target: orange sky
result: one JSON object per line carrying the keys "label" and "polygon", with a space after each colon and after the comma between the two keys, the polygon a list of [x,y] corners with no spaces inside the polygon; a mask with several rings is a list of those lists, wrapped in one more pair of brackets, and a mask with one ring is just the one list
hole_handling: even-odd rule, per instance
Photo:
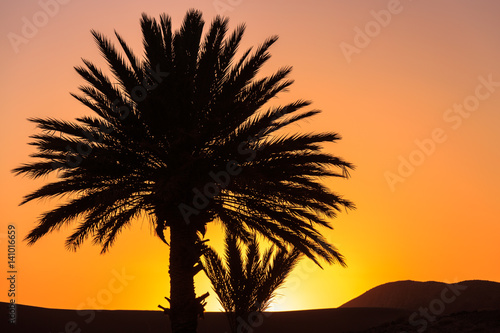
{"label": "orange sky", "polygon": [[[492,1],[301,1],[224,0],[184,1],[65,1],[57,7],[46,7],[53,15],[45,15],[39,1],[1,3],[0,89],[2,119],[0,123],[0,166],[1,198],[0,244],[5,254],[7,225],[15,224],[18,232],[17,265],[18,275],[16,301],[24,304],[60,308],[153,309],[168,295],[168,248],[154,238],[147,222],[140,221],[121,235],[109,254],[99,255],[100,249],[87,244],[74,254],[63,248],[68,229],[49,235],[30,248],[21,241],[43,211],[57,205],[56,201],[38,202],[19,207],[20,198],[46,182],[13,176],[9,170],[29,160],[28,136],[37,133],[27,117],[51,117],[71,119],[88,111],[69,95],[83,82],[72,68],[84,57],[104,66],[89,31],[92,27],[111,37],[114,28],[132,45],[138,54],[142,53],[139,20],[142,11],[154,16],[164,11],[172,16],[176,30],[188,8],[202,9],[207,23],[220,9],[231,18],[231,27],[246,21],[247,31],[242,47],[257,45],[273,33],[281,36],[264,71],[270,72],[284,65],[293,65],[296,84],[276,101],[281,103],[300,98],[310,99],[324,113],[295,128],[301,131],[337,131],[344,139],[327,149],[358,165],[350,180],[328,181],[328,185],[357,204],[358,210],[341,214],[333,221],[334,231],[325,231],[325,235],[347,257],[348,269],[330,265],[323,270],[304,260],[290,277],[273,309],[282,310],[336,307],[374,286],[394,280],[433,280],[452,282],[468,279],[500,280],[499,242],[500,153],[498,147],[500,138],[500,71],[500,4]],[[41,26],[35,31],[24,28],[29,37],[20,42],[12,40],[23,36],[23,26],[35,20]],[[219,226],[213,224],[208,237],[217,245],[221,238]],[[208,282],[201,276],[196,286],[198,295],[210,290]],[[8,301],[6,278],[1,278],[0,301]],[[220,309],[216,299],[211,296],[207,310]],[[6,272],[6,260],[4,255],[0,265]],[[368,35],[356,35],[367,29]],[[53,4],[56,0],[41,0]]]}

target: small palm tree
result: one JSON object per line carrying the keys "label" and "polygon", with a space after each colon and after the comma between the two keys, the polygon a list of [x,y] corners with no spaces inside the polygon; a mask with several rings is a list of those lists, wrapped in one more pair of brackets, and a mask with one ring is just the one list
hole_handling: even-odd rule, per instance
{"label": "small palm tree", "polygon": [[[322,144],[341,139],[336,133],[278,135],[291,124],[317,114],[317,110],[303,111],[311,102],[300,100],[280,107],[268,108],[266,103],[293,83],[288,78],[292,68],[284,67],[268,77],[256,78],[257,72],[270,57],[268,50],[278,39],[272,36],[253,52],[249,48],[238,61],[234,59],[245,29],[242,24],[226,37],[228,20],[217,16],[202,39],[204,22],[199,11],[189,10],[179,31],[172,32],[170,16],[162,15],[158,21],[144,14],[141,23],[145,51],[143,60],[136,57],[120,35],[116,36],[123,52],[119,52],[107,38],[97,32],[92,33],[113,74],[111,78],[88,60],[75,69],[89,85],[80,87],[81,93],[73,96],[93,112],[72,122],[49,118],[30,118],[43,132],[32,136],[37,160],[14,169],[15,173],[37,178],[54,173],[59,177],[24,198],[23,204],[38,199],[64,197],[68,200],[56,208],[43,214],[37,225],[25,238],[30,245],[64,225],[77,221],[77,227],[67,239],[67,249],[76,250],[89,236],[107,252],[123,229],[143,215],[147,217],[160,239],[169,245],[170,316],[173,333],[196,333],[201,299],[195,297],[194,276],[201,268],[199,239],[210,222],[218,220],[233,234],[244,239],[257,232],[276,244],[292,244],[302,253],[316,262],[320,257],[329,263],[343,263],[343,256],[319,233],[318,226],[330,227],[328,219],[344,208],[351,208],[352,204],[318,182],[318,177],[347,177],[352,165],[338,157],[321,152]],[[170,243],[164,236],[169,231]]]}
{"label": "small palm tree", "polygon": [[254,234],[251,236],[245,251],[241,241],[232,235],[226,232],[225,243],[225,264],[212,247],[207,247],[203,256],[203,265],[205,273],[210,280],[213,288],[227,315],[230,326],[233,333],[242,332],[243,327],[238,327],[238,318],[244,321],[248,320],[249,314],[256,312],[262,312],[268,308],[276,294],[276,290],[282,285],[289,274],[299,261],[300,252],[296,249],[277,248],[273,245],[261,256],[258,243]]}

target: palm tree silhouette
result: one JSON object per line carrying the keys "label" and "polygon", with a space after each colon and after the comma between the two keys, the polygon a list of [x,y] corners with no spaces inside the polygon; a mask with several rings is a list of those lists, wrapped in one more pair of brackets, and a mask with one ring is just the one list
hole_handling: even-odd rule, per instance
{"label": "palm tree silhouette", "polygon": [[262,312],[268,308],[276,294],[276,290],[283,285],[284,281],[300,259],[300,252],[296,249],[277,248],[272,245],[262,256],[256,238],[253,234],[245,250],[240,241],[230,233],[226,233],[225,242],[225,264],[212,247],[207,247],[203,255],[203,264],[205,273],[210,280],[213,288],[226,313],[232,332],[244,332],[245,328],[241,321],[249,325],[249,314],[257,312]]}
{"label": "palm tree silhouette", "polygon": [[[201,300],[196,298],[193,277],[201,269],[198,239],[205,231],[207,223],[218,219],[232,235],[248,240],[251,231],[259,233],[276,244],[292,244],[302,253],[316,262],[319,257],[330,263],[344,263],[342,255],[317,231],[317,226],[330,227],[327,219],[343,208],[352,208],[352,204],[319,183],[317,179],[324,176],[347,177],[352,165],[340,158],[320,152],[322,144],[341,139],[336,133],[277,135],[289,125],[317,114],[318,110],[302,111],[310,102],[301,100],[279,107],[267,107],[267,102],[292,84],[288,78],[291,68],[286,67],[267,77],[256,78],[257,72],[270,57],[268,50],[278,37],[271,37],[254,51],[246,50],[238,61],[234,59],[245,29],[242,24],[227,36],[228,19],[216,17],[202,40],[203,21],[201,11],[189,10],[179,31],[172,32],[170,16],[161,15],[159,21],[143,14],[141,23],[145,53],[142,60],[138,59],[120,35],[115,33],[124,55],[102,34],[91,31],[112,73],[112,79],[89,61],[83,60],[84,66],[74,68],[89,84],[80,88],[81,94],[72,95],[94,112],[93,116],[82,116],[71,122],[51,118],[31,120],[43,131],[31,137],[38,152],[32,156],[38,159],[12,171],[35,178],[56,172],[58,179],[25,196],[23,203],[38,199],[67,196],[69,201],[42,215],[37,226],[25,237],[29,245],[34,244],[43,236],[73,221],[79,222],[66,242],[67,249],[75,250],[89,237],[106,252],[123,229],[133,221],[144,216],[150,220],[158,237],[170,246],[169,263],[170,287],[170,318],[173,332],[196,332]],[[164,231],[169,231],[170,243],[166,239]]]}

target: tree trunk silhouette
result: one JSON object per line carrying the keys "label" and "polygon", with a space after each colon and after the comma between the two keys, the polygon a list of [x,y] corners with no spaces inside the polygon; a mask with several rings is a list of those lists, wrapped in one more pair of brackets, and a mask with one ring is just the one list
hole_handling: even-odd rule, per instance
{"label": "tree trunk silhouette", "polygon": [[170,279],[170,317],[172,333],[196,333],[199,308],[195,295],[194,280],[194,266],[198,260],[196,253],[196,231],[188,226],[184,221],[173,224],[170,228],[170,265],[169,269]]}

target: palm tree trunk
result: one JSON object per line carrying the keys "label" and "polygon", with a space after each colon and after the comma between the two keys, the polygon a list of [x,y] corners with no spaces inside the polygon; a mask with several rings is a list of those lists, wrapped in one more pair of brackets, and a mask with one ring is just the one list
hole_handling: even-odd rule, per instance
{"label": "palm tree trunk", "polygon": [[170,227],[170,265],[169,269],[170,279],[170,317],[172,333],[196,333],[199,308],[195,295],[193,267],[198,260],[196,253],[196,232],[182,221]]}

